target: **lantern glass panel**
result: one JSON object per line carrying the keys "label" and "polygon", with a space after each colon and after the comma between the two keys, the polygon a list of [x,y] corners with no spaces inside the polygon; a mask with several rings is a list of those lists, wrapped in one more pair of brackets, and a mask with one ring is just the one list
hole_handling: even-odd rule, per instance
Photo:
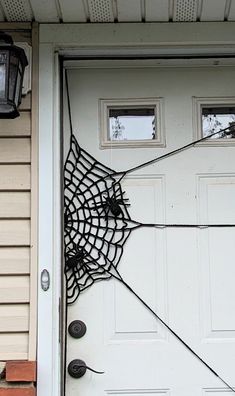
{"label": "lantern glass panel", "polygon": [[5,98],[6,94],[6,70],[7,54],[3,52],[0,52],[0,99]]}
{"label": "lantern glass panel", "polygon": [[16,89],[15,97],[15,101],[17,108],[20,104],[21,102],[21,98],[22,82],[22,66],[20,62],[19,65],[17,78]]}
{"label": "lantern glass panel", "polygon": [[13,54],[12,54],[10,58],[10,63],[9,82],[9,100],[13,101],[15,98],[16,87],[17,77],[18,65],[19,61],[17,57]]}

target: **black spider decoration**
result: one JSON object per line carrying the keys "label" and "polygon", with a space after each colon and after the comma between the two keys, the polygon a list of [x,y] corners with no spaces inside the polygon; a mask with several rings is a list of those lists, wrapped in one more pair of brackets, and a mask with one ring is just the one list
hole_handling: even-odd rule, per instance
{"label": "black spider decoration", "polygon": [[103,209],[99,212],[100,216],[104,211],[106,218],[110,212],[114,217],[123,216],[124,216],[124,214],[122,208],[123,206],[127,207],[131,205],[127,203],[129,200],[128,198],[124,198],[122,197],[125,193],[126,192],[121,193],[120,191],[116,194],[115,189],[114,192],[112,196],[108,196],[107,194],[103,195],[103,201],[102,203],[98,205],[94,205],[94,209]]}
{"label": "black spider decoration", "polygon": [[84,250],[79,248],[80,247],[75,244],[74,243],[74,247],[72,251],[69,251],[66,258],[65,267],[70,270],[76,268],[78,271],[84,264],[84,260],[87,255]]}

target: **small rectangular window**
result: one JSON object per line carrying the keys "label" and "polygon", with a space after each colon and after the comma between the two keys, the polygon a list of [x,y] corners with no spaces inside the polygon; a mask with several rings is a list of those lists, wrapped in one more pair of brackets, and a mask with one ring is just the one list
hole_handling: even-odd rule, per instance
{"label": "small rectangular window", "polygon": [[154,145],[163,146],[162,117],[162,104],[160,98],[156,99],[126,99],[124,100],[120,99],[100,100],[100,124],[101,146],[102,148],[115,147],[146,147]]}
{"label": "small rectangular window", "polygon": [[[206,137],[215,132],[221,132],[202,142],[203,145],[217,145],[221,146],[230,145],[235,145],[235,97],[202,98],[193,97],[193,102],[193,119],[195,140],[202,139],[200,138]],[[230,127],[230,130],[222,131],[227,128]]]}
{"label": "small rectangular window", "polygon": [[139,140],[151,140],[156,138],[155,108],[148,107],[130,108],[126,107],[124,108],[109,108],[108,112],[109,120],[109,134],[108,138],[112,141],[121,141],[130,140],[134,141]]}
{"label": "small rectangular window", "polygon": [[[218,106],[214,107],[210,106],[202,106],[201,112],[203,137],[205,137],[214,132],[222,130],[228,127],[233,123],[235,123],[235,106],[229,106],[223,105],[225,106]],[[232,129],[227,131],[219,133],[218,135],[214,135],[211,139],[231,139],[235,138],[235,133]]]}

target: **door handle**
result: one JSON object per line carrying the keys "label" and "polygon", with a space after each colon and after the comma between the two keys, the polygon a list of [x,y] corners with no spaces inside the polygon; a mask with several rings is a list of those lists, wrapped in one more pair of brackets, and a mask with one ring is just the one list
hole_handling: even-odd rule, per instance
{"label": "door handle", "polygon": [[81,378],[85,374],[87,370],[89,370],[97,374],[104,374],[104,372],[97,371],[87,366],[85,362],[83,360],[79,359],[75,359],[71,361],[68,366],[68,372],[71,377],[76,378]]}

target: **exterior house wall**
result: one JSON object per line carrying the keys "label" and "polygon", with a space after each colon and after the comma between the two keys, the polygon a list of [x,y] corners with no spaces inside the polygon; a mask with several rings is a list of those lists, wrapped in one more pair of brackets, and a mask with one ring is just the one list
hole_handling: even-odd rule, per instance
{"label": "exterior house wall", "polygon": [[[1,365],[0,396],[7,395],[21,396],[26,395],[30,396],[34,394],[34,387],[31,382],[35,380],[36,337],[37,257],[37,130],[37,68],[32,67],[32,89],[23,99],[20,108],[20,117],[13,120],[0,120],[0,357]],[[33,54],[32,65],[36,65],[37,43],[37,27],[32,28],[30,24],[1,24],[0,29],[11,35],[15,43],[26,42],[33,47]],[[18,387],[22,380],[26,385]],[[30,362],[25,365],[26,361]]]}

